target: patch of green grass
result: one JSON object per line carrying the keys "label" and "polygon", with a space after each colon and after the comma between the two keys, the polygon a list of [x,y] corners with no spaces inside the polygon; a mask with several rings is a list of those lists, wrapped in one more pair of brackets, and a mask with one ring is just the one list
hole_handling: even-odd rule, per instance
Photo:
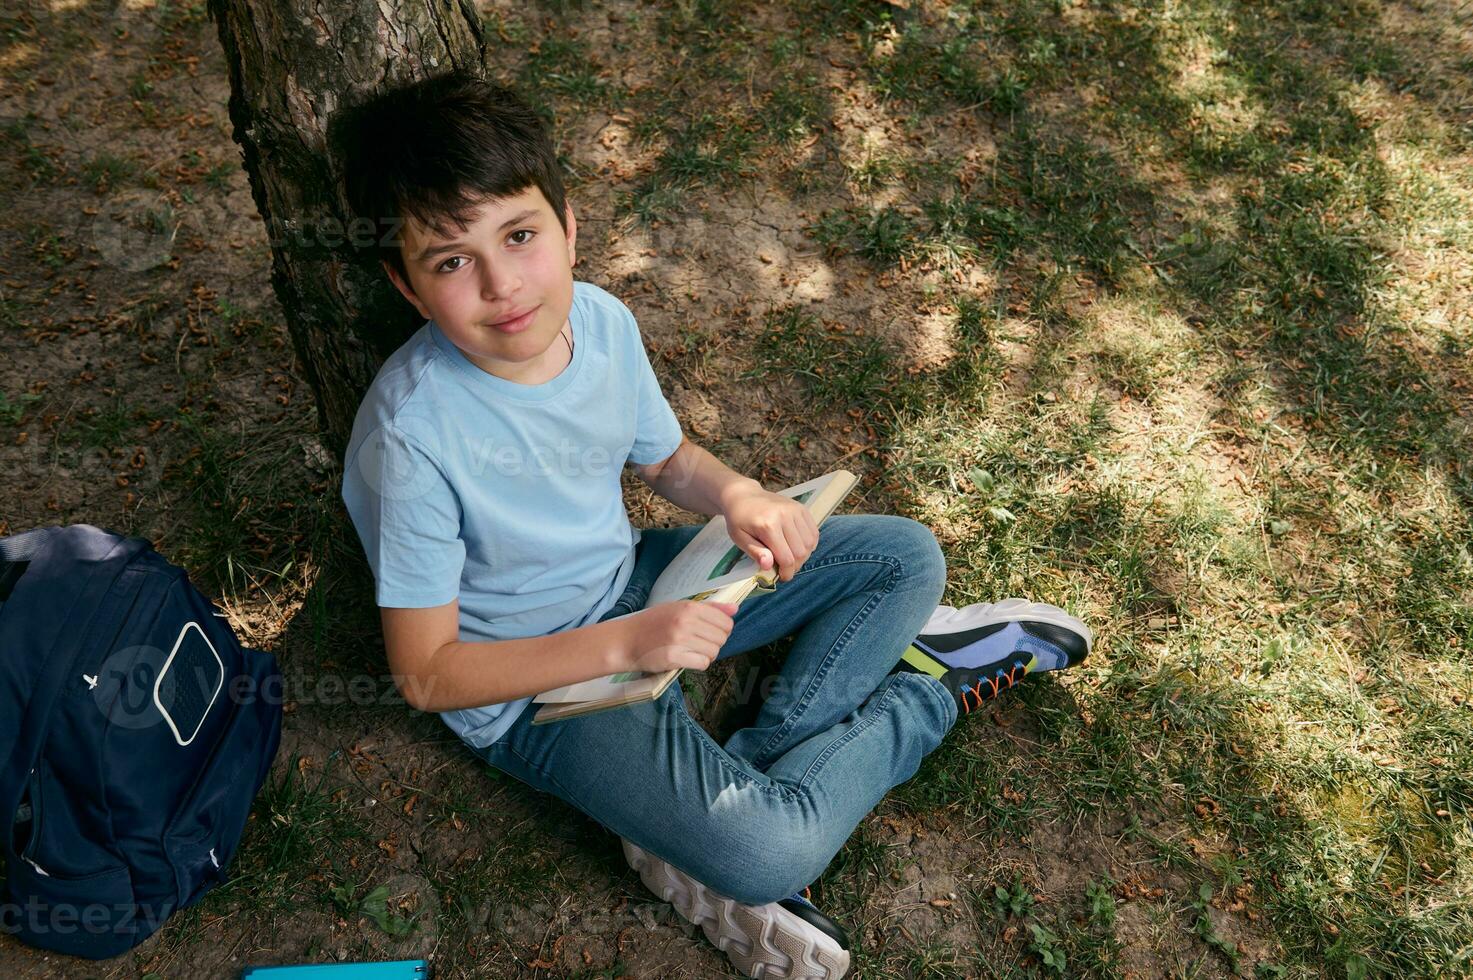
{"label": "patch of green grass", "polygon": [[676,0],[661,7],[658,28],[661,36],[674,42],[672,46],[679,60],[711,63],[743,40],[740,23],[733,8],[719,0]]}
{"label": "patch of green grass", "polygon": [[[984,64],[982,38],[967,32],[941,34],[918,23],[910,23],[900,32],[886,22],[872,24],[866,40],[869,73],[877,93],[884,97],[903,99],[916,103],[933,112],[950,103],[977,106],[991,105],[999,93],[996,82],[987,78],[980,66]],[[1009,111],[1014,111],[1020,94],[1008,86],[1004,98]],[[888,50],[884,55],[877,50],[882,45]]]}
{"label": "patch of green grass", "polygon": [[59,437],[60,443],[78,446],[84,449],[108,451],[123,448],[131,443],[130,435],[137,426],[147,423],[153,416],[147,407],[128,405],[120,396],[113,398],[109,407],[84,410],[65,422]]}
{"label": "patch of green grass", "polygon": [[876,210],[862,207],[827,211],[807,230],[812,237],[821,244],[830,255],[856,254],[871,261],[878,268],[887,268],[896,265],[902,258],[917,255],[920,245],[913,221],[895,208],[887,206]]}
{"label": "patch of green grass", "polygon": [[779,78],[766,96],[758,114],[758,119],[766,138],[779,146],[785,147],[805,139],[816,125],[822,122],[824,106],[816,75],[801,73]]}
{"label": "patch of green grass", "polygon": [[127,90],[129,95],[134,99],[140,101],[146,101],[152,94],[155,87],[144,72],[134,76],[129,82]]}
{"label": "patch of green grass", "polygon": [[658,170],[675,182],[689,185],[707,182],[738,175],[747,163],[746,158],[755,145],[749,133],[709,113],[704,113],[677,131],[669,133],[670,145],[657,163]]}
{"label": "patch of green grass", "polygon": [[616,107],[619,103],[620,90],[601,71],[597,56],[580,40],[565,36],[553,35],[541,39],[529,55],[519,74],[521,85],[557,95],[583,111],[592,106]]}
{"label": "patch of green grass", "polygon": [[650,222],[677,212],[694,188],[719,182],[725,184],[751,176],[752,153],[758,145],[754,131],[708,112],[683,122],[679,127],[666,132],[667,145],[657,161],[655,170],[634,189],[621,196],[620,210],[642,222]]}
{"label": "patch of green grass", "polygon": [[254,802],[252,813],[228,882],[205,899],[214,908],[246,904],[260,914],[298,908],[314,887],[306,878],[307,869],[328,869],[356,849],[373,844],[368,832],[353,816],[350,802],[329,789],[325,774],[305,775],[299,771],[293,759],[269,776]]}
{"label": "patch of green grass", "polygon": [[1022,128],[1002,162],[1002,172],[1027,205],[1031,218],[1030,237],[1041,240],[1061,265],[1078,265],[1114,278],[1133,257],[1127,258],[1133,240],[1129,214],[1138,201],[1150,196],[1114,155],[1077,137],[1059,138],[1036,128]]}
{"label": "patch of green grass", "polygon": [[790,305],[771,312],[755,345],[755,365],[744,377],[784,375],[800,378],[818,406],[847,405],[870,405],[876,400],[879,390],[896,382],[889,353],[880,339],[827,330],[817,318],[799,306]]}
{"label": "patch of green grass", "polygon": [[36,262],[53,271],[58,270],[75,260],[79,254],[77,248],[70,244],[66,233],[58,231],[46,221],[37,221],[28,225],[23,232],[25,244]]}
{"label": "patch of green grass", "polygon": [[0,391],[0,421],[11,426],[18,426],[22,421],[27,410],[41,399],[40,395],[28,392],[22,392],[13,396],[4,391]]}
{"label": "patch of green grass", "polygon": [[310,476],[304,468],[307,435],[282,426],[249,430],[189,414],[178,417],[187,452],[164,479],[183,482],[188,488],[187,500],[196,515],[174,548],[181,564],[187,564],[208,582],[232,595],[283,587],[303,573],[304,555],[326,565],[333,555],[356,566],[356,554],[342,539],[342,516],[332,497],[306,492]]}
{"label": "patch of green grass", "polygon": [[873,153],[867,155],[863,160],[849,169],[849,180],[857,187],[866,192],[870,192],[891,182],[901,173],[901,161],[897,157]]}
{"label": "patch of green grass", "polygon": [[16,148],[20,153],[22,166],[33,182],[48,180],[57,176],[59,172],[57,166],[47,154],[30,139],[30,128],[39,118],[34,112],[8,121],[0,129],[0,143]]}
{"label": "patch of green grass", "polygon": [[103,193],[135,175],[139,169],[134,161],[106,151],[95,155],[82,166],[82,177],[99,194]]}
{"label": "patch of green grass", "polygon": [[522,826],[514,829],[498,840],[495,850],[452,868],[429,869],[431,882],[445,901],[451,924],[459,923],[463,928],[499,931],[508,925],[508,920],[528,918],[528,909],[555,902],[561,897],[558,880],[556,847],[539,828]]}
{"label": "patch of green grass", "polygon": [[965,952],[941,936],[931,936],[905,948],[898,960],[892,960],[889,965],[899,971],[897,975],[911,977],[961,977],[964,971],[960,968]]}
{"label": "patch of green grass", "polygon": [[222,192],[228,190],[230,177],[238,171],[238,165],[232,161],[222,161],[211,168],[203,178],[204,182],[213,189]]}
{"label": "patch of green grass", "polygon": [[172,32],[190,29],[206,22],[208,17],[207,3],[201,2],[180,2],[180,0],[161,0],[153,12],[162,31]]}

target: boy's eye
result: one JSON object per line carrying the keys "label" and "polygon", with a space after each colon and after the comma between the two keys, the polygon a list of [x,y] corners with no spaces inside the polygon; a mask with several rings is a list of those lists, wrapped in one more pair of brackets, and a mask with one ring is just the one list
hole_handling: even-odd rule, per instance
{"label": "boy's eye", "polygon": [[459,267],[451,268],[447,268],[447,265],[452,262],[465,260],[463,256],[453,256],[440,265],[439,271],[444,272],[450,272],[457,271]]}
{"label": "boy's eye", "polygon": [[[512,233],[510,237],[515,238],[515,236],[522,235],[532,236],[536,233],[529,229],[521,229]],[[528,239],[514,242],[514,244],[525,244]]]}

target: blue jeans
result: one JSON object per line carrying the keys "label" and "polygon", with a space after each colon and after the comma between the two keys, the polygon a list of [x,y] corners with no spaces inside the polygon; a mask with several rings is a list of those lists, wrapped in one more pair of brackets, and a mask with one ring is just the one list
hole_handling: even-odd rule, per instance
{"label": "blue jeans", "polygon": [[[674,865],[720,894],[753,905],[786,898],[817,879],[852,832],[889,789],[911,777],[957,719],[952,695],[930,675],[890,672],[939,602],[945,583],[944,558],[931,531],[911,519],[880,515],[838,515],[822,523],[818,545],[791,581],[742,602],[718,659],[740,654],[793,634],[794,643],[754,722],[719,745],[688,714],[677,683],[656,700],[540,726],[530,724],[537,706],[529,707],[501,739],[478,752],[488,763],[537,789],[554,794],[613,832]],[[688,527],[644,531],[629,584],[606,618],[642,609],[655,577],[700,528]]]}

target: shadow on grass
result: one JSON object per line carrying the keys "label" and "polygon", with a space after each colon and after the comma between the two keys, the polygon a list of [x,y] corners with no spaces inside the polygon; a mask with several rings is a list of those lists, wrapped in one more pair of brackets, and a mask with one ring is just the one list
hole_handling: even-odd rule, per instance
{"label": "shadow on grass", "polygon": [[[1073,370],[1088,327],[1057,300],[1061,282],[1082,271],[1103,291],[1153,290],[1243,377],[1266,377],[1274,406],[1302,421],[1308,450],[1374,497],[1391,467],[1427,470],[1443,481],[1467,525],[1473,506],[1468,430],[1447,390],[1471,379],[1465,349],[1418,352],[1383,300],[1400,207],[1386,152],[1358,101],[1367,82],[1412,97],[1463,142],[1468,118],[1421,76],[1456,80],[1467,66],[1430,44],[1416,64],[1388,38],[1383,7],[1363,2],[1220,3],[1080,5],[1026,2],[956,6],[963,17],[939,23],[926,11],[899,22],[882,2],[800,3],[794,30],[753,37],[733,9],[703,2],[655,9],[662,32],[683,41],[639,102],[635,134],[665,142],[654,171],[630,190],[623,209],[643,221],[673,214],[696,189],[740,183],[814,139],[805,164],[778,175],[800,189],[834,189],[847,204],[814,227],[821,242],[879,268],[946,249],[1005,274],[995,298],[959,297],[956,359],[947,370],[916,378],[856,345],[853,372],[806,389],[826,399],[884,397],[895,411],[885,438],[1001,381],[999,347],[1012,308],[1040,328],[1025,361],[1031,403],[984,459],[1001,509],[1040,495],[1045,472],[1080,470],[1111,434],[1102,402],[1060,432],[1044,396]],[[1249,875],[1285,944],[1301,962],[1408,975],[1431,971],[1468,918],[1458,901],[1433,902],[1473,805],[1466,723],[1427,699],[1405,695],[1403,741],[1431,761],[1377,767],[1338,750],[1287,767],[1283,734],[1247,723],[1264,711],[1264,685],[1237,686],[1202,665],[1163,664],[1153,644],[1163,632],[1195,629],[1194,602],[1164,574],[1187,531],[1144,522],[1139,502],[1104,488],[1080,491],[1026,534],[990,524],[975,558],[982,568],[1046,561],[1103,576],[1117,612],[1108,668],[1095,694],[1042,683],[1023,696],[1040,748],[1030,772],[995,761],[1014,746],[994,735],[932,760],[891,802],[921,811],[957,806],[996,836],[1020,835],[1049,813],[1133,812],[1144,801],[1223,836],[1238,850],[1224,869],[1185,862],[1202,881]],[[543,901],[581,871],[633,881],[607,838],[563,804],[487,774],[432,717],[408,715],[387,693],[370,583],[335,495],[275,464],[301,448],[263,429],[241,445],[205,427],[186,469],[196,503],[175,519],[192,533],[177,555],[217,591],[292,594],[279,647],[292,689],[308,692],[287,720],[289,739],[246,841],[239,882],[205,910],[284,908],[303,899],[330,913],[332,887],[390,872],[407,849],[447,902],[443,928],[467,940],[450,961],[473,970],[484,903]],[[914,208],[875,208],[844,186],[835,105],[816,52],[837,41],[849,43],[873,89],[920,115],[972,111],[998,135],[998,160],[986,182],[918,183]],[[1358,652],[1375,667],[1391,632],[1409,631],[1420,657],[1458,659],[1470,640],[1469,581],[1455,528],[1411,540],[1405,579]],[[624,105],[569,42],[544,47],[522,79],[553,75],[550,97]],[[33,9],[6,16],[3,57],[41,36],[80,46],[90,34],[79,13]],[[854,916],[887,865],[863,829],[832,874],[854,888]],[[1347,859],[1325,826],[1359,811],[1380,855]],[[1324,814],[1284,804],[1283,779],[1316,784],[1330,804]],[[22,120],[5,133],[35,180],[50,179]],[[1090,362],[1130,395],[1149,397],[1159,378]],[[757,48],[775,70],[751,82],[726,56]],[[1182,17],[1203,50],[1195,81],[1183,72]],[[786,347],[816,351],[794,332],[819,328],[790,319],[774,327]],[[355,746],[377,741],[394,751],[357,774]],[[436,850],[435,839],[467,839],[480,851],[468,857]],[[936,459],[912,481],[954,474],[956,460]],[[1265,644],[1263,678],[1294,660]],[[1280,600],[1303,598],[1289,576],[1270,576]],[[356,675],[375,703],[347,704]],[[320,680],[345,677],[342,694],[324,693]],[[1376,692],[1396,687],[1391,657]],[[1214,379],[1231,403],[1235,379]],[[297,592],[282,587],[310,567]]]}
{"label": "shadow on grass", "polygon": [[[1134,5],[1103,4],[1091,17],[1064,19],[1059,6],[1015,4],[980,32],[1016,42],[993,54],[1045,66],[1024,78],[1027,109],[1001,140],[994,186],[949,200],[950,213],[976,216],[951,224],[990,247],[1004,269],[1022,242],[1117,289],[1146,272],[1157,290],[1224,360],[1269,380],[1270,401],[1302,424],[1308,449],[1367,493],[1377,495],[1397,468],[1440,476],[1466,528],[1473,509],[1468,427],[1456,395],[1473,377],[1456,348],[1417,352],[1415,328],[1398,322],[1384,295],[1398,241],[1398,180],[1353,87],[1373,78],[1400,92],[1401,58],[1390,50],[1376,5],[1269,4],[1192,6],[1225,86],[1253,107],[1251,125],[1215,134],[1183,90],[1180,61],[1163,44],[1169,29]],[[1447,763],[1410,763],[1397,771],[1333,771],[1309,773],[1326,791],[1358,785],[1381,857],[1351,866],[1370,877],[1352,903],[1330,883],[1347,857],[1323,849],[1321,815],[1287,809],[1271,789],[1285,760],[1252,751],[1254,734],[1240,719],[1260,709],[1191,673],[1157,676],[1136,666],[1118,679],[1123,695],[1149,704],[1152,720],[1211,741],[1211,751],[1187,764],[1197,790],[1234,809],[1221,825],[1267,869],[1294,869],[1295,881],[1262,881],[1259,892],[1280,912],[1284,936],[1297,955],[1334,962],[1348,971],[1433,972],[1467,955],[1448,942],[1468,920],[1467,908],[1435,899],[1468,809],[1468,786]],[[1388,613],[1403,616],[1419,656],[1458,660],[1470,637],[1467,555],[1453,534],[1407,528],[1407,574]],[[1158,604],[1172,616],[1192,606],[1162,588],[1140,545],[1174,543],[1156,533],[1133,533],[1128,516],[1108,493],[1076,503],[1052,530],[1053,546],[1097,563],[1131,606]],[[1070,59],[1103,67],[1077,81],[1110,90],[1102,116],[1119,127],[1110,148],[1083,112],[1055,111],[1026,87],[1046,88]],[[1165,157],[1183,160],[1188,185],[1226,189],[1225,207],[1177,216],[1192,194],[1158,192],[1146,170],[1130,166],[1128,146],[1166,148]],[[1405,743],[1436,747],[1467,726],[1436,703],[1412,697],[1419,719],[1405,735]],[[943,764],[918,778],[943,795],[951,786],[997,787]],[[908,398],[901,425],[924,423],[927,408],[947,400],[943,382]],[[880,262],[906,252],[921,253],[927,232],[919,223],[888,237]],[[991,468],[1014,480],[1028,497],[1030,459],[1015,457]],[[1036,280],[1020,274],[1010,304],[1027,309]],[[1304,599],[1294,579],[1276,574],[1271,582],[1282,600]],[[830,222],[833,240],[861,237],[874,226]],[[1436,99],[1430,109],[1452,128],[1465,124]],[[1375,636],[1360,651],[1374,662]],[[1387,884],[1392,863],[1405,882]],[[978,818],[1000,820],[991,803]],[[1025,367],[1048,363],[1039,351]]]}

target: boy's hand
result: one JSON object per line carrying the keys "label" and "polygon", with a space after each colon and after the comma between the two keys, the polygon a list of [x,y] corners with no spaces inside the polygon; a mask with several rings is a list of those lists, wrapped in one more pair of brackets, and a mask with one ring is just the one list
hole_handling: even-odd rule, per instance
{"label": "boy's hand", "polygon": [[620,647],[616,671],[635,670],[649,672],[661,672],[677,667],[702,671],[715,659],[731,632],[737,607],[734,603],[703,602],[682,600],[655,605],[623,618],[628,630],[626,642]]}
{"label": "boy's hand", "polygon": [[795,499],[754,486],[735,493],[725,501],[723,513],[730,538],[766,572],[776,565],[779,580],[790,581],[818,543],[819,529],[807,507]]}

